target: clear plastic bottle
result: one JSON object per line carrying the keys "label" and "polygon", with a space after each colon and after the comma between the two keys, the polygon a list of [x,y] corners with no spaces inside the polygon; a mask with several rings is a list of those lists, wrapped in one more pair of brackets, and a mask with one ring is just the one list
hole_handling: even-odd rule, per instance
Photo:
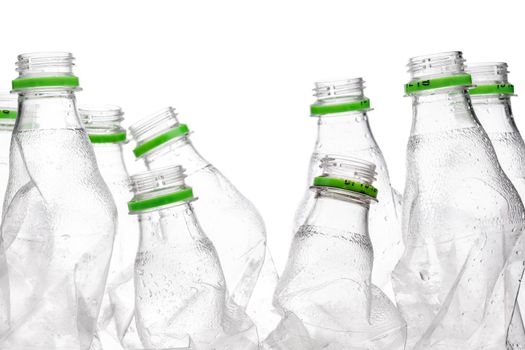
{"label": "clear plastic bottle", "polygon": [[[313,179],[314,203],[309,214],[294,236],[286,266],[275,293],[275,302],[287,313],[292,313],[302,321],[314,344],[313,349],[404,349],[406,325],[392,302],[371,280],[374,258],[373,249],[368,230],[368,215],[370,202],[374,202],[378,191],[371,185],[375,179],[375,166],[371,163],[357,159],[327,156],[321,160],[322,175]],[[289,349],[300,348],[288,344]]]}
{"label": "clear plastic bottle", "polygon": [[[473,112],[467,88],[471,85],[471,77],[464,71],[464,60],[461,52],[448,52],[412,58],[408,63],[411,80],[404,88],[413,101],[413,124],[407,148],[407,173],[402,216],[405,251],[393,274],[397,303],[408,324],[408,349],[505,349],[523,346],[523,324],[510,324],[514,311],[520,278],[523,272],[523,248],[524,208],[517,192],[499,165],[493,146]],[[521,337],[517,344],[510,342]]]}
{"label": "clear plastic bottle", "polygon": [[116,226],[116,210],[111,195],[98,170],[92,147],[77,114],[75,92],[78,88],[78,78],[72,74],[73,58],[70,53],[32,53],[18,56],[17,69],[19,77],[13,81],[13,88],[19,95],[18,115],[11,144],[9,181],[4,204],[4,213],[2,227],[9,283],[10,309],[9,328],[0,334],[0,348],[19,350],[39,349],[84,350],[90,347],[103,294]]}
{"label": "clear plastic bottle", "polygon": [[247,312],[256,324],[261,337],[265,337],[278,323],[279,318],[272,308],[272,294],[278,279],[272,259],[266,247],[266,235],[263,219],[249,200],[243,196],[221,172],[201,156],[190,141],[190,133],[187,125],[179,123],[174,109],[169,107],[134,124],[129,128],[137,146],[134,151],[137,157],[143,160],[148,169],[154,169],[171,165],[182,165],[186,171],[188,185],[194,188],[200,200],[194,203],[195,210],[200,219],[201,225],[217,249],[232,301],[242,307],[246,307]]}
{"label": "clear plastic bottle", "polygon": [[[370,235],[374,249],[374,265],[372,281],[388,294],[389,298],[394,299],[391,283],[391,273],[402,253],[400,216],[398,212],[401,200],[400,196],[391,186],[388,171],[384,157],[373,135],[369,124],[367,112],[370,111],[370,100],[364,96],[364,82],[362,78],[319,82],[315,83],[314,96],[318,99],[311,107],[311,115],[318,118],[317,140],[310,162],[307,181],[309,187],[315,177],[321,174],[321,159],[328,154],[344,157],[354,157],[370,161],[377,166],[377,177],[376,186],[379,190],[378,203],[370,208],[369,227]],[[302,225],[312,208],[315,200],[315,194],[308,187],[302,201],[297,210],[295,219],[294,232]]]}
{"label": "clear plastic bottle", "polygon": [[3,199],[8,181],[9,171],[9,151],[12,133],[15,123],[17,112],[17,95],[5,90],[0,90],[0,195]]}
{"label": "clear plastic bottle", "polygon": [[183,169],[179,166],[172,166],[138,174],[131,177],[131,181],[134,197],[129,203],[130,213],[137,214],[140,227],[140,242],[135,264],[136,318],[138,332],[145,348],[150,349],[165,349],[177,347],[187,347],[192,340],[195,344],[196,349],[254,349],[258,344],[256,332],[247,316],[228,300],[226,283],[214,245],[201,229],[190,202],[199,200],[193,197],[192,188],[185,186]]}
{"label": "clear plastic bottle", "polygon": [[126,130],[121,127],[124,112],[117,106],[92,105],[79,108],[80,117],[93,146],[99,169],[114,198],[118,214],[118,228],[113,247],[113,252],[103,301],[98,321],[98,337],[104,349],[118,349],[122,343],[124,336],[132,321],[135,301],[133,280],[134,262],[138,246],[139,234],[138,227],[133,217],[128,214],[127,203],[129,199],[129,176],[126,167],[123,154],[123,146],[126,141]]}

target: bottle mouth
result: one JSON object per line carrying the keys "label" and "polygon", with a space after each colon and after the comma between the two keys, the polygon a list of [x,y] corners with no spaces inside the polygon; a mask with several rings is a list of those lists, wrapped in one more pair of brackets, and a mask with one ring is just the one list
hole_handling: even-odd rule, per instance
{"label": "bottle mouth", "polygon": [[483,62],[481,63],[467,64],[466,70],[472,77],[473,82],[476,86],[468,91],[470,95],[485,95],[489,94],[506,95],[514,95],[514,86],[508,82],[508,65],[504,62]]}
{"label": "bottle mouth", "polygon": [[177,165],[146,171],[129,177],[131,191],[134,193],[134,198],[127,204],[131,213],[152,209],[182,201],[188,201],[193,199],[193,192],[191,188],[186,186],[184,180],[186,176],[182,167]]}
{"label": "bottle mouth", "polygon": [[74,58],[72,54],[67,52],[35,52],[33,53],[27,53],[18,55],[18,60],[16,63],[16,70],[19,74],[18,78],[14,80],[12,85],[14,90],[29,88],[67,86],[74,87],[78,87],[79,83],[78,78],[73,75]]}
{"label": "bottle mouth", "polygon": [[187,135],[189,133],[189,129],[186,124],[179,123],[174,107],[167,107],[137,122],[129,127],[130,132],[133,138],[136,142],[137,146],[133,151],[136,157],[140,157],[161,145],[176,138]]}
{"label": "bottle mouth", "polygon": [[364,81],[360,76],[359,78],[343,79],[338,80],[322,81],[314,83],[314,95],[317,99],[311,106],[311,115],[316,116],[328,114],[367,110],[370,109],[370,100],[364,96]]}
{"label": "bottle mouth", "polygon": [[314,187],[328,187],[355,192],[367,195],[376,199],[378,190],[372,185],[376,178],[375,166],[374,164],[361,159],[350,157],[344,157],[336,155],[328,155],[321,159],[321,163],[322,175],[314,179]]}
{"label": "bottle mouth", "polygon": [[84,105],[79,108],[79,113],[81,121],[85,128],[92,143],[116,143],[126,141],[126,130],[122,128],[121,124],[124,114],[122,110],[119,106],[109,105]]}

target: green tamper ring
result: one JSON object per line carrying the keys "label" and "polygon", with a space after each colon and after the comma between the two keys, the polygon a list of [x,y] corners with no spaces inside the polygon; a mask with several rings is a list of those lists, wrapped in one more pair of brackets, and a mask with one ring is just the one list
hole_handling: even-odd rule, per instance
{"label": "green tamper ring", "polygon": [[425,80],[415,81],[405,84],[405,90],[406,94],[410,94],[415,92],[434,89],[443,88],[453,86],[467,86],[472,85],[472,80],[471,75],[467,74],[461,75],[455,75],[451,76]]}
{"label": "green tamper ring", "polygon": [[347,190],[364,194],[369,196],[373,198],[377,198],[378,190],[371,185],[345,179],[336,178],[321,176],[314,179],[314,186],[329,187],[337,188]]}
{"label": "green tamper ring", "polygon": [[154,208],[182,201],[189,200],[193,198],[193,193],[192,188],[188,187],[180,191],[169,194],[163,195],[157,197],[141,200],[128,202],[128,209],[132,212],[136,212]]}

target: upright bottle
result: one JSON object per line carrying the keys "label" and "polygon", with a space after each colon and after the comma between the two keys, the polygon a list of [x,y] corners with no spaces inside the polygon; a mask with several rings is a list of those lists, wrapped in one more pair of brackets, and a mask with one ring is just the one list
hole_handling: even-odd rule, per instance
{"label": "upright bottle", "polygon": [[[379,190],[379,202],[370,208],[369,229],[375,255],[372,281],[383,289],[394,300],[391,284],[391,273],[402,253],[400,219],[397,212],[401,197],[391,187],[388,171],[383,155],[373,136],[369,123],[367,113],[370,109],[370,100],[364,96],[364,82],[362,78],[321,82],[315,83],[314,96],[318,99],[311,107],[311,115],[318,118],[317,140],[310,162],[307,183],[309,187],[315,177],[321,174],[321,159],[327,155],[338,155],[344,157],[355,157],[368,160],[377,165],[377,177],[376,186]],[[304,222],[312,207],[315,200],[315,192],[307,189],[295,217],[295,232]]]}
{"label": "upright bottle", "polygon": [[515,322],[510,326],[514,311],[520,278],[523,272],[523,248],[524,208],[517,192],[499,165],[493,146],[473,113],[467,88],[472,84],[471,76],[465,73],[462,52],[448,52],[412,58],[408,63],[411,80],[404,88],[413,101],[413,123],[407,150],[407,174],[402,216],[405,251],[393,274],[397,303],[408,324],[408,349],[502,349],[520,345],[510,343],[524,331],[521,322]]}
{"label": "upright bottle", "polygon": [[17,95],[5,90],[0,90],[0,195],[2,199],[5,194],[9,172],[9,147],[11,142],[11,138],[17,114]]}
{"label": "upright bottle", "polygon": [[187,347],[193,341],[198,349],[250,349],[258,343],[254,339],[251,348],[247,343],[247,339],[226,341],[221,338],[244,331],[249,334],[251,323],[244,313],[235,311],[235,305],[228,303],[226,283],[214,245],[202,230],[194,214],[191,201],[199,201],[193,195],[192,188],[185,186],[183,169],[179,165],[149,171],[132,176],[131,181],[134,197],[129,203],[130,213],[137,214],[140,227],[140,242],[135,264],[136,318],[138,332],[145,349],[165,349],[179,347]]}
{"label": "upright bottle", "polygon": [[327,156],[321,160],[322,175],[314,178],[312,190],[315,194],[312,209],[294,236],[285,270],[280,280],[274,296],[275,303],[287,313],[291,312],[302,321],[315,345],[314,349],[404,349],[406,326],[398,311],[388,297],[370,281],[374,259],[373,249],[368,230],[369,203],[376,201],[377,191],[372,184],[375,179],[375,165],[358,159]]}
{"label": "upright bottle", "polygon": [[134,296],[133,275],[135,256],[137,251],[139,235],[138,227],[133,217],[128,214],[127,203],[129,199],[129,177],[123,155],[123,146],[126,141],[126,131],[122,128],[123,112],[119,106],[82,106],[79,110],[81,120],[85,128],[93,147],[99,169],[114,198],[118,214],[118,228],[113,247],[113,252],[103,301],[98,320],[97,334],[103,349],[115,349],[121,345],[125,334],[133,318],[135,300]]}
{"label": "upright bottle", "polygon": [[201,221],[201,225],[217,249],[225,277],[233,302],[242,307],[247,307],[247,311],[257,325],[259,333],[263,337],[273,329],[278,321],[277,315],[272,312],[271,298],[277,281],[277,275],[270,255],[267,251],[264,222],[256,209],[233,185],[224,175],[198,153],[189,139],[190,133],[187,124],[180,124],[173,108],[169,107],[132,125],[130,131],[137,144],[134,152],[137,157],[143,160],[149,170],[171,165],[182,165],[186,171],[188,185],[194,188],[200,200],[194,203],[195,210]]}
{"label": "upright bottle", "polygon": [[0,349],[89,349],[94,333],[111,254],[116,221],[116,210],[111,195],[98,170],[92,147],[77,114],[75,92],[78,88],[78,78],[72,74],[73,58],[70,53],[32,53],[18,56],[17,69],[19,77],[13,81],[13,88],[19,95],[19,108],[11,145],[9,182],[6,194],[2,227],[9,283],[10,307],[9,328],[0,335]]}

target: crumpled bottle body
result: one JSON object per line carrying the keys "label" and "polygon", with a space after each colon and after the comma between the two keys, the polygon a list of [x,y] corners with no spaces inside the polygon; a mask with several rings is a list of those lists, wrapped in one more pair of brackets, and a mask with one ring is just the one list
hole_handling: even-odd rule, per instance
{"label": "crumpled bottle body", "polygon": [[212,242],[200,231],[200,227],[191,217],[193,213],[187,203],[157,212],[142,213],[140,217],[141,231],[141,241],[135,264],[136,316],[138,333],[145,348],[168,348],[187,347],[190,341],[195,349],[256,349],[258,343],[257,332],[248,316],[229,298],[225,281],[217,254]]}
{"label": "crumpled bottle body", "polygon": [[[250,201],[242,195],[236,187],[215,167],[202,159],[192,148],[188,155],[178,149],[177,142],[189,142],[184,140],[178,141],[165,153],[147,160],[146,164],[149,169],[153,169],[168,165],[180,164],[184,167],[191,170],[187,172],[186,183],[194,189],[196,195],[199,199],[192,204],[198,217],[203,230],[213,243],[219,257],[232,302],[244,309],[256,324],[260,338],[264,337],[271,332],[279,321],[280,316],[274,309],[272,305],[272,297],[278,278],[271,255],[267,248],[265,227],[263,219]],[[182,148],[193,147],[189,143],[182,146]],[[203,165],[195,167],[194,162],[199,162]]]}
{"label": "crumpled bottle body", "polygon": [[5,252],[5,271],[8,275],[0,278],[9,282],[9,320],[7,328],[1,330],[0,347],[12,349],[89,349],[92,339],[106,279],[115,230],[116,212],[112,198],[98,171],[92,149],[86,134],[82,129],[46,129],[15,132],[11,146],[10,168],[10,178],[5,200],[2,233]]}
{"label": "crumpled bottle body", "polygon": [[394,284],[398,305],[408,323],[408,349],[502,349],[509,345],[507,336],[513,332],[524,333],[518,329],[508,329],[514,312],[519,283],[523,270],[523,230],[525,226],[523,205],[516,191],[501,169],[491,144],[483,129],[478,126],[413,136],[409,140],[407,155],[408,172],[403,207],[403,228],[406,250],[394,273]]}

